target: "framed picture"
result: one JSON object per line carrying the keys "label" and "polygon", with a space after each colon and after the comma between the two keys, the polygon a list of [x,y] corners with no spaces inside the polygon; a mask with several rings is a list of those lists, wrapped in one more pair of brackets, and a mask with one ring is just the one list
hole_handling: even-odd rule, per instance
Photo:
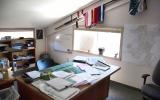
{"label": "framed picture", "polygon": [[36,38],[39,39],[43,39],[43,30],[42,29],[38,29],[37,31],[36,29]]}

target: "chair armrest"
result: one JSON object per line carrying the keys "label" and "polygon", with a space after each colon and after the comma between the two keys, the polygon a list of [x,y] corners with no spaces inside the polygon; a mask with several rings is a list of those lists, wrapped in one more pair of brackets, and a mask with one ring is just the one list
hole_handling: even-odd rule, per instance
{"label": "chair armrest", "polygon": [[143,85],[145,85],[147,77],[151,75],[147,74],[143,74],[142,77],[144,80]]}

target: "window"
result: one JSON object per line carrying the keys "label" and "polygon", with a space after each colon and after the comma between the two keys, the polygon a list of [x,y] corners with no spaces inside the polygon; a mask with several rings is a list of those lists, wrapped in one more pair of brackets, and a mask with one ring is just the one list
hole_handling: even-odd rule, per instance
{"label": "window", "polygon": [[118,28],[116,29],[111,28],[106,30],[105,31],[101,29],[97,30],[85,30],[77,29],[79,30],[74,30],[74,41],[73,50],[78,51],[87,52],[89,53],[102,55],[108,57],[110,57],[118,59],[120,58],[121,38],[121,31],[122,33],[121,29]]}
{"label": "window", "polygon": [[16,29],[18,30],[5,30],[7,31],[3,30],[5,31],[0,31],[0,38],[1,40],[5,40],[6,38],[6,36],[10,36],[12,40],[13,39],[16,39],[20,37],[29,38],[34,38],[34,31],[32,30],[20,30]]}

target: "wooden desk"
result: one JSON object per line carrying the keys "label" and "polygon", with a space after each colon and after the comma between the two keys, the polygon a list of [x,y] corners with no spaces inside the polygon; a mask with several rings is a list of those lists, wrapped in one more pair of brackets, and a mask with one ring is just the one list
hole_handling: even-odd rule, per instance
{"label": "wooden desk", "polygon": [[[71,99],[74,100],[105,100],[107,98],[108,94],[110,80],[110,76],[114,73],[120,69],[120,67],[116,66],[112,66],[110,69],[103,74],[101,75],[100,76],[99,80],[96,80],[98,81],[92,84],[93,85],[89,84],[84,86],[79,87],[80,89],[80,93],[79,93]],[[41,92],[41,91],[30,84],[26,84],[21,77],[18,77],[17,80],[19,91],[21,97],[20,100],[52,100],[52,98],[51,98],[45,94]]]}

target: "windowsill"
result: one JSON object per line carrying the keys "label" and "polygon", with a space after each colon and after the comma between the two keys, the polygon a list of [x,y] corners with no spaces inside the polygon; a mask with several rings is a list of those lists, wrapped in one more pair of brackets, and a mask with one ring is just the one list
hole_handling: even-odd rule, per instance
{"label": "windowsill", "polygon": [[107,59],[116,60],[121,61],[121,58],[117,58],[109,57],[103,55],[95,54],[87,52],[81,51],[73,50],[73,54],[74,52],[77,53],[81,53],[89,55],[98,56],[103,57]]}

